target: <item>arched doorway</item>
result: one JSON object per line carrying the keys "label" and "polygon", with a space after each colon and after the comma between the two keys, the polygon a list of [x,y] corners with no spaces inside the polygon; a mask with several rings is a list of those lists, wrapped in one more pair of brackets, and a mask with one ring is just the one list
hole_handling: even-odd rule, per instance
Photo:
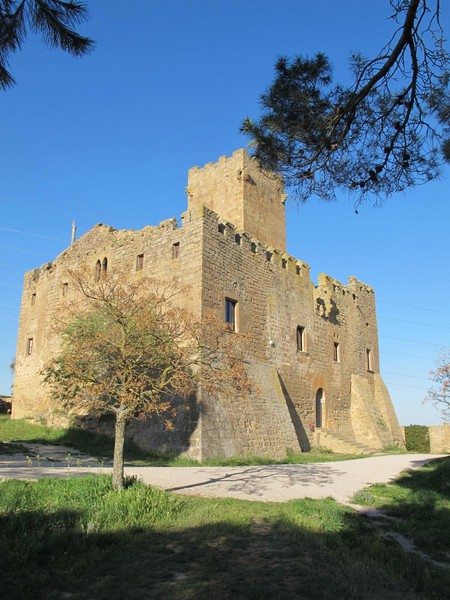
{"label": "arched doorway", "polygon": [[316,403],[315,401],[316,409],[316,420],[315,418],[316,424],[316,428],[321,428],[322,426],[323,414],[323,400],[324,396],[322,388],[319,388],[316,393]]}

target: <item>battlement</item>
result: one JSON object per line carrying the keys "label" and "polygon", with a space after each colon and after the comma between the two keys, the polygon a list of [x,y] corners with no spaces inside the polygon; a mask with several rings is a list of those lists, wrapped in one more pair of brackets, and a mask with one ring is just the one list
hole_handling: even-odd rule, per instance
{"label": "battlement", "polygon": [[281,177],[263,170],[255,159],[251,158],[247,151],[243,149],[234,152],[231,157],[221,156],[216,163],[208,163],[202,168],[194,167],[189,170],[187,191],[188,199],[188,209],[204,205],[211,209],[223,219],[232,223],[237,227],[268,244],[282,251],[286,250],[285,198],[283,181]]}

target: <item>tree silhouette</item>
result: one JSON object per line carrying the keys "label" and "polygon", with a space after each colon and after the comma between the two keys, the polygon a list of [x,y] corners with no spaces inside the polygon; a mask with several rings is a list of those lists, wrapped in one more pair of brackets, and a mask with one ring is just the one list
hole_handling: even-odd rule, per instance
{"label": "tree silhouette", "polygon": [[87,8],[83,2],[52,0],[0,0],[0,88],[5,90],[16,83],[8,69],[8,59],[11,54],[21,49],[29,30],[36,33],[41,33],[44,42],[51,47],[58,47],[77,57],[87,54],[93,50],[94,42],[88,38],[80,35],[72,28],[87,18]]}
{"label": "tree silhouette", "polygon": [[352,85],[348,87],[333,83],[330,61],[322,52],[311,58],[279,58],[275,66],[276,76],[268,91],[261,96],[262,115],[258,121],[244,120],[241,130],[250,136],[255,156],[264,167],[283,175],[286,183],[303,202],[314,194],[326,200],[334,198],[336,189],[348,190],[356,195],[356,207],[370,195],[375,204],[393,194],[437,177],[443,161],[450,158],[450,60],[443,44],[443,33],[440,21],[440,0],[391,0],[392,20],[398,25],[390,40],[377,56],[370,59],[358,54],[351,56]]}

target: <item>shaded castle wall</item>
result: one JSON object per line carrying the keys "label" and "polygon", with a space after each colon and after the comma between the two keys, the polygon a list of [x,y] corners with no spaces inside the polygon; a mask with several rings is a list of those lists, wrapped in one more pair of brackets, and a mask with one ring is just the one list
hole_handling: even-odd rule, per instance
{"label": "shaded castle wall", "polygon": [[[130,278],[139,280],[144,275],[156,280],[167,281],[176,280],[176,289],[185,289],[179,300],[196,315],[200,317],[201,257],[201,221],[192,222],[191,213],[186,213],[179,228],[176,219],[169,219],[154,227],[146,227],[140,231],[118,230],[100,224],[95,226],[52,262],[25,274],[16,358],[13,418],[29,416],[46,418],[55,421],[55,415],[62,411],[50,396],[48,388],[43,385],[41,371],[58,350],[59,325],[67,309],[79,301],[79,295],[67,269],[90,269],[94,275],[97,260],[108,259],[108,270],[121,269],[128,271]],[[170,442],[173,448],[186,449],[190,444],[194,449],[197,442],[189,435],[196,429],[195,410],[182,416],[181,410],[178,424],[181,437]],[[140,432],[140,442],[146,447],[156,444],[164,435],[159,424],[154,423],[147,432]],[[28,343],[33,340],[33,351],[29,354]],[[153,434],[153,442],[144,440]],[[143,255],[139,267],[137,257]]]}

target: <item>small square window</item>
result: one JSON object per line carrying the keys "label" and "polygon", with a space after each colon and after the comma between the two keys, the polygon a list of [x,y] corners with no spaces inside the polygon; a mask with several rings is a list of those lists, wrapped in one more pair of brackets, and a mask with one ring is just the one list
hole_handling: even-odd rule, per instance
{"label": "small square window", "polygon": [[334,349],[333,358],[335,362],[340,362],[340,346],[338,342],[334,342]]}
{"label": "small square window", "polygon": [[227,298],[225,300],[225,322],[231,331],[237,331],[236,311],[237,305],[237,301]]}
{"label": "small square window", "polygon": [[136,271],[139,271],[143,269],[144,263],[144,253],[137,255],[136,260]]}
{"label": "small square window", "polygon": [[298,326],[296,332],[296,336],[297,350],[302,351],[306,351],[306,339],[305,328],[301,326]]}
{"label": "small square window", "polygon": [[27,355],[31,355],[33,351],[33,338],[28,338],[27,343]]}
{"label": "small square window", "polygon": [[176,259],[179,258],[180,250],[180,242],[177,242],[172,245],[172,259]]}

